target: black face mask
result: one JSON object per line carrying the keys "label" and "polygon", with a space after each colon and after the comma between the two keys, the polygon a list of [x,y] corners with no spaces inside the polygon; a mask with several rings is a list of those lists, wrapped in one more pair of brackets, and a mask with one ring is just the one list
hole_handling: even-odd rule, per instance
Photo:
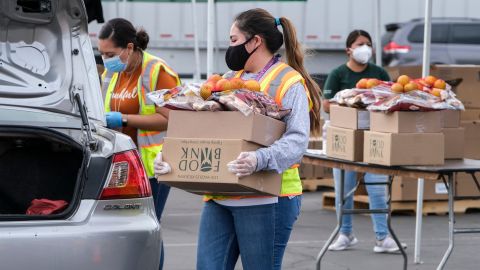
{"label": "black face mask", "polygon": [[226,52],[225,59],[226,63],[230,70],[237,71],[244,69],[244,67],[250,56],[255,52],[258,47],[256,48],[250,53],[246,50],[245,46],[252,38],[253,40],[253,36],[243,43],[239,45],[233,46],[229,46],[229,47]]}

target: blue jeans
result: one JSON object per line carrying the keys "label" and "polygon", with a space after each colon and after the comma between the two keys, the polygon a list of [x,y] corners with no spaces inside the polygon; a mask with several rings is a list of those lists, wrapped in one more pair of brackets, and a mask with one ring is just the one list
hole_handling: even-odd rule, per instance
{"label": "blue jeans", "polygon": [[[158,221],[161,222],[161,218],[170,190],[170,186],[160,183],[154,178],[150,178],[150,183],[152,191],[153,200],[154,200],[155,211]],[[162,270],[164,262],[164,251],[163,240],[162,238],[161,248],[160,261],[159,270]]]}
{"label": "blue jeans", "polygon": [[[383,209],[387,207],[386,200],[386,189],[384,185],[367,185],[366,187],[369,198],[369,205],[370,209]],[[385,214],[371,214],[373,224],[373,228],[376,235],[376,240],[383,240],[388,234],[388,228]],[[345,171],[344,188],[344,196],[355,187],[356,183],[357,173],[353,171]],[[340,232],[348,235],[352,233],[352,215],[343,215],[342,224]],[[388,182],[388,176],[375,174],[365,173],[365,183]],[[335,180],[336,205],[338,205],[340,196],[339,183],[341,175],[341,169],[333,169],[334,180]],[[344,209],[353,209],[353,196],[346,198]],[[339,213],[339,209],[337,209],[337,214]]]}
{"label": "blue jeans", "polygon": [[296,196],[291,199],[287,197],[279,197],[278,203],[276,205],[276,222],[275,227],[274,258],[274,270],[282,270],[282,262],[284,254],[294,223],[297,219],[300,213],[301,207],[301,202],[302,196]]}
{"label": "blue jeans", "polygon": [[301,197],[297,196],[292,199],[285,197],[279,198],[279,202],[275,204],[239,207],[231,207],[220,205],[213,201],[206,202],[203,209],[200,225],[197,254],[197,270],[230,270],[234,268],[240,254],[244,270],[258,270],[281,269],[281,264],[286,246],[294,223],[300,211]]}

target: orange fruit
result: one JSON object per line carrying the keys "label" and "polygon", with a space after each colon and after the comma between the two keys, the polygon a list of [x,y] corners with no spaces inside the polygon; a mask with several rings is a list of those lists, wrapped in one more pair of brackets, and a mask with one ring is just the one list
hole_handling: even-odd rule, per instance
{"label": "orange fruit", "polygon": [[414,82],[411,82],[407,83],[404,87],[404,91],[407,92],[415,90],[418,90],[419,89],[418,85]]}
{"label": "orange fruit", "polygon": [[443,90],[444,89],[434,88],[433,88],[430,93],[435,96],[440,97],[441,97],[441,93]]}
{"label": "orange fruit", "polygon": [[229,80],[225,79],[221,79],[216,83],[215,90],[218,91],[224,91],[231,90],[232,88],[232,86]]}
{"label": "orange fruit", "polygon": [[426,83],[430,86],[433,86],[435,82],[438,79],[434,76],[430,75],[424,78],[424,79]]}
{"label": "orange fruit", "polygon": [[221,75],[217,74],[212,74],[207,80],[207,81],[216,83],[217,82],[223,78]]}
{"label": "orange fruit", "polygon": [[410,78],[410,77],[406,75],[402,75],[397,78],[397,83],[398,83],[404,86],[409,83],[411,79]]}
{"label": "orange fruit", "polygon": [[379,80],[375,79],[368,79],[366,86],[366,87],[370,89],[371,88],[375,87],[375,86],[379,85],[380,81],[379,83]]}
{"label": "orange fruit", "polygon": [[245,84],[243,80],[239,78],[233,78],[231,79],[230,80],[230,81],[232,89],[240,89],[245,88]]}
{"label": "orange fruit", "polygon": [[204,84],[203,84],[200,89],[200,93],[201,97],[205,100],[209,98],[211,95],[214,88],[213,84],[212,82],[208,82]]}
{"label": "orange fruit", "polygon": [[356,88],[362,89],[366,89],[367,87],[367,81],[369,80],[365,79],[360,79],[356,84]]}
{"label": "orange fruit", "polygon": [[434,83],[433,86],[434,88],[445,89],[446,87],[446,83],[445,81],[441,79],[437,79]]}
{"label": "orange fruit", "polygon": [[254,80],[248,80],[244,82],[245,88],[251,91],[260,91],[261,89],[261,87],[258,81]]}
{"label": "orange fruit", "polygon": [[400,83],[394,83],[391,87],[392,92],[397,93],[403,93],[404,91],[404,86]]}

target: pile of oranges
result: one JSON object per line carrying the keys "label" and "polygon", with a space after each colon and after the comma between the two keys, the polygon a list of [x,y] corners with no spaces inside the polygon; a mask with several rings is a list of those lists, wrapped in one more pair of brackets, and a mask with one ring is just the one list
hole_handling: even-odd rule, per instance
{"label": "pile of oranges", "polygon": [[430,75],[424,78],[416,79],[412,79],[406,75],[402,75],[394,82],[384,82],[380,80],[371,78],[368,79],[366,78],[359,80],[356,84],[356,88],[363,89],[369,89],[377,86],[381,84],[389,85],[392,92],[397,93],[405,93],[416,90],[421,90],[429,93],[438,97],[442,96],[440,92],[446,90],[446,82],[443,80]]}
{"label": "pile of oranges", "polygon": [[218,92],[231,90],[242,89],[246,89],[252,91],[260,91],[260,84],[255,80],[243,80],[239,78],[235,78],[227,79],[217,74],[213,74],[213,75],[209,77],[205,83],[201,86],[200,90],[200,94],[202,98],[206,100],[211,96],[212,92]]}
{"label": "pile of oranges", "polygon": [[441,92],[446,89],[446,83],[444,80],[436,78],[435,76],[428,76],[424,78],[413,80],[407,75],[402,75],[398,77],[398,78],[396,83],[392,84],[391,88],[392,92],[399,93],[403,93],[415,90],[422,90],[427,91],[434,95],[439,97]]}
{"label": "pile of oranges", "polygon": [[368,79],[364,78],[359,80],[356,85],[356,88],[363,89],[369,89],[379,85],[381,82],[380,80],[372,78]]}

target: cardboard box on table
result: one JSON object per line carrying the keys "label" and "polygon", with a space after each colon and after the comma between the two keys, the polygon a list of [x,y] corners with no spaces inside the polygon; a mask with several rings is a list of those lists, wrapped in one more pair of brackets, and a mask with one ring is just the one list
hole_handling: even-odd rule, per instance
{"label": "cardboard box on table", "polygon": [[360,109],[342,106],[336,105],[330,105],[330,126],[356,130],[358,129],[363,130],[368,130],[370,127],[370,112],[364,109]]}
{"label": "cardboard box on table", "polygon": [[461,127],[456,128],[443,128],[442,131],[445,137],[445,159],[461,159],[464,157],[465,139],[465,129]]}
{"label": "cardboard box on table", "polygon": [[461,116],[462,111],[458,110],[442,110],[441,113],[441,126],[444,128],[457,128],[460,126]]}
{"label": "cardboard box on table", "polygon": [[327,144],[326,155],[330,157],[352,161],[363,161],[363,142],[364,130],[356,130],[329,126],[327,129]]}
{"label": "cardboard box on table", "polygon": [[163,147],[163,159],[172,166],[172,172],[161,176],[157,179],[166,184],[197,194],[228,195],[279,195],[281,187],[281,174],[264,171],[240,178],[228,171],[227,163],[236,159],[240,152],[251,151],[270,145],[280,138],[285,130],[285,123],[262,115],[254,114],[245,116],[239,112],[206,112],[172,111],[169,117],[169,125]]}
{"label": "cardboard box on table", "polygon": [[474,159],[480,159],[480,121],[462,121],[461,124],[462,127],[465,128],[465,141],[464,156],[465,158]]}
{"label": "cardboard box on table", "polygon": [[370,130],[375,132],[398,133],[437,133],[441,132],[442,126],[442,112],[440,111],[425,112],[403,111],[397,111],[392,113],[376,112],[370,112]]}
{"label": "cardboard box on table", "polygon": [[400,165],[440,165],[444,164],[444,135],[441,133],[386,133],[370,131],[365,131],[364,138],[364,162],[389,166]]}

